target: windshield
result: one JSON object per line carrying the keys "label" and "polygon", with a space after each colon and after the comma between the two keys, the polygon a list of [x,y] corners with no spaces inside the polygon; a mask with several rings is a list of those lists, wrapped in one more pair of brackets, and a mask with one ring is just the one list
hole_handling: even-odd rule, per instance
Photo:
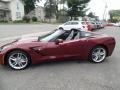
{"label": "windshield", "polygon": [[66,31],[61,30],[57,30],[53,32],[43,36],[39,37],[39,40],[45,42],[53,41],[54,40]]}

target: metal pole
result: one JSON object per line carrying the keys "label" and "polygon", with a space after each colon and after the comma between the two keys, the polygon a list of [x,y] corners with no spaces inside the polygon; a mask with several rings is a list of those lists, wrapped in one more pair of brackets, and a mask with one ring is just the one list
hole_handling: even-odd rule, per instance
{"label": "metal pole", "polygon": [[106,20],[107,12],[106,12],[108,7],[107,2],[106,2],[103,0],[101,0],[105,3],[105,7],[103,15],[103,20]]}

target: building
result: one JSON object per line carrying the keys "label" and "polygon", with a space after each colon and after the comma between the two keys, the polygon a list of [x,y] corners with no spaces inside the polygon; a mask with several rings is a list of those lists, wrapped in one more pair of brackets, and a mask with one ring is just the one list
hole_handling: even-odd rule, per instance
{"label": "building", "polygon": [[45,20],[45,16],[44,7],[39,6],[37,7],[33,10],[26,16],[29,16],[30,18],[34,17],[37,17],[38,21],[44,21]]}
{"label": "building", "polygon": [[22,20],[22,19],[24,15],[24,5],[22,1],[23,0],[0,0],[0,20],[9,20],[7,21],[12,20],[13,21],[18,20]]}

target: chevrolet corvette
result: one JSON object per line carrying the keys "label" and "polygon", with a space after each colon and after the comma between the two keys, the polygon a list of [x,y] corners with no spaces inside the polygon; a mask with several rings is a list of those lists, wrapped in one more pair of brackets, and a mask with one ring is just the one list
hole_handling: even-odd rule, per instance
{"label": "chevrolet corvette", "polygon": [[111,56],[114,50],[116,42],[115,41],[114,37],[109,36],[104,34],[99,34],[91,32],[82,31],[77,29],[67,30],[57,29],[59,30],[55,30],[45,35],[37,37],[31,37],[21,38],[17,39],[12,42],[7,44],[0,47],[0,64],[4,65],[16,70],[20,70],[24,69],[32,64],[35,64],[45,62],[58,61],[67,60],[71,60],[74,58],[75,61],[76,59],[83,60],[88,60],[93,62],[94,63],[99,63],[103,62],[106,58],[106,57]]}

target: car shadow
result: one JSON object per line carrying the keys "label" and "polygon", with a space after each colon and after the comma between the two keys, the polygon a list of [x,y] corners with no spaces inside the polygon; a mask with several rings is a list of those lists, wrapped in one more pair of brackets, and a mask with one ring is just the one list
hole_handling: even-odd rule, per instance
{"label": "car shadow", "polygon": [[49,67],[56,66],[63,66],[67,65],[65,66],[69,65],[67,66],[72,65],[86,64],[94,64],[96,63],[92,63],[87,60],[69,60],[65,61],[59,61],[45,62],[33,65],[32,64],[30,68],[34,68],[48,66],[48,67],[51,66]]}
{"label": "car shadow", "polygon": [[109,58],[110,57],[106,58],[103,62],[99,63],[94,63],[90,61],[86,60],[71,60],[61,61],[57,61],[45,62],[33,65],[32,65],[28,68],[32,69],[40,67],[49,67],[60,66],[61,67],[67,65],[65,66],[76,65],[95,65],[108,64],[110,63]]}
{"label": "car shadow", "polygon": [[69,66],[82,65],[88,65],[93,66],[91,65],[105,64],[109,62],[109,58],[108,59],[107,57],[105,61],[101,63],[97,63],[97,64],[89,61],[87,60],[71,60],[61,61],[57,61],[45,62],[32,65],[29,67],[23,70],[15,70],[11,69],[7,66],[2,65],[4,66],[0,66],[0,68],[3,68],[1,69],[9,72],[14,71],[22,71],[31,70],[35,70],[37,68],[45,68],[54,67],[52,68],[56,67],[60,67]]}

